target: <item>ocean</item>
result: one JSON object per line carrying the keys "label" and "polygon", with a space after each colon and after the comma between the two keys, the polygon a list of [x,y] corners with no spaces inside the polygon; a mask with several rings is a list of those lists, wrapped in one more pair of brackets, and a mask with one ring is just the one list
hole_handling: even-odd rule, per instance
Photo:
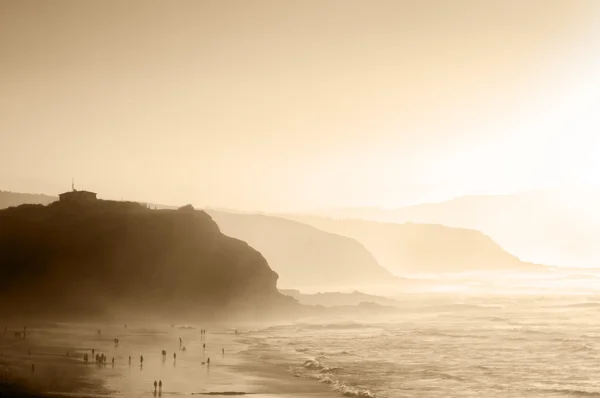
{"label": "ocean", "polygon": [[284,368],[296,377],[313,379],[317,382],[329,384],[332,389],[345,396],[386,398],[413,397],[600,397],[600,295],[546,295],[511,296],[504,295],[493,297],[445,297],[442,302],[411,303],[391,318],[365,322],[344,320],[314,321],[271,327],[245,335],[250,346],[244,353],[258,360]]}

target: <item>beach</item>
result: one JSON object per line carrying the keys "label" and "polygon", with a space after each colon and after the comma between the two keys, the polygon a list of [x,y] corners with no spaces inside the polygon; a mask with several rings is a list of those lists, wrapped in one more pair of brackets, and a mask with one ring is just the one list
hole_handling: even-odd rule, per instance
{"label": "beach", "polygon": [[[256,397],[331,397],[338,396],[325,385],[309,380],[295,377],[283,368],[262,361],[245,353],[248,346],[244,341],[244,333],[235,334],[234,330],[207,330],[204,339],[199,328],[166,325],[162,327],[139,325],[56,324],[28,328],[26,339],[14,338],[14,332],[23,330],[22,326],[10,325],[0,340],[0,396],[13,396],[18,385],[20,395],[89,397],[110,396],[139,397],[177,395],[230,395],[234,393],[251,394]],[[92,355],[92,348],[97,353],[106,355],[106,364],[96,365]],[[162,389],[155,392],[153,384],[155,380],[163,383]],[[85,365],[83,357],[86,352],[89,356],[89,363]],[[118,345],[114,343],[114,337],[119,339]],[[142,365],[139,360],[142,354],[144,360]],[[183,341],[180,348],[179,337]]]}

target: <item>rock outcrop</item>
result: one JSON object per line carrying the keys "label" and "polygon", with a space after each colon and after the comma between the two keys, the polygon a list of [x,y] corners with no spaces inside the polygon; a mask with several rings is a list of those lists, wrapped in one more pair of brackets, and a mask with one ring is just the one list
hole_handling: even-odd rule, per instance
{"label": "rock outcrop", "polygon": [[269,304],[291,303],[289,299],[278,292],[276,285],[278,277],[261,254],[242,241],[223,235],[209,214],[186,207],[179,210],[151,210],[137,203],[98,200],[87,204],[52,203],[48,205],[26,205],[0,210],[0,313],[11,315],[36,314],[93,314],[147,310],[155,314],[187,312],[211,314],[242,307],[268,311]]}

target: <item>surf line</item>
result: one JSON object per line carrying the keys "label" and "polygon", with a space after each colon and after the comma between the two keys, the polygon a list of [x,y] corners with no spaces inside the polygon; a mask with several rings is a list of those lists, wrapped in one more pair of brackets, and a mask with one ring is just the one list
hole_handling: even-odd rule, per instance
{"label": "surf line", "polygon": [[256,393],[237,392],[230,391],[232,392],[216,392],[196,393],[192,393],[191,395],[236,395],[252,395]]}

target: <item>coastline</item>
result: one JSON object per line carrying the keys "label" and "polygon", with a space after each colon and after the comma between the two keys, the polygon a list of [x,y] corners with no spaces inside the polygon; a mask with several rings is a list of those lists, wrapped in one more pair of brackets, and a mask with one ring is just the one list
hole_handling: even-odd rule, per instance
{"label": "coastline", "polygon": [[[331,398],[341,396],[327,386],[317,381],[295,377],[284,369],[244,354],[248,346],[244,341],[244,335],[221,329],[207,332],[205,340],[201,338],[200,329],[161,328],[152,328],[141,325],[123,325],[62,324],[49,327],[27,329],[27,339],[14,338],[14,332],[22,330],[12,324],[0,339],[0,396],[39,397],[94,397],[105,396],[141,397],[153,394],[153,382],[156,378],[164,383],[162,395],[222,395],[226,392],[238,392],[257,397],[310,397]],[[91,354],[92,349],[106,355],[108,362],[104,365],[95,364]],[[91,362],[86,365],[83,360],[84,353],[88,353]],[[185,351],[179,348],[179,337],[181,337]],[[168,352],[165,358],[161,354],[162,348]],[[140,366],[140,355],[144,356],[143,366]],[[115,345],[113,340],[117,336],[119,344]],[[130,354],[132,358],[131,366],[128,362]],[[210,356],[210,365],[205,364]],[[116,361],[113,367],[112,358]]]}

